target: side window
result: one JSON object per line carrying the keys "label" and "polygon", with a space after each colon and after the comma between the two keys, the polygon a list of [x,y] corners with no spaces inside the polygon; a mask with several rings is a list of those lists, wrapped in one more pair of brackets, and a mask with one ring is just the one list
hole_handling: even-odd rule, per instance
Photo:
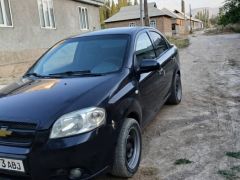
{"label": "side window", "polygon": [[155,48],[157,57],[159,56],[168,49],[167,43],[166,42],[161,36],[161,35],[155,32],[150,32],[150,34],[153,40],[154,48]]}
{"label": "side window", "polygon": [[150,39],[149,40],[149,36],[145,33],[144,33],[140,35],[137,40],[136,45],[136,50],[137,60],[140,61],[144,59],[154,59],[156,58],[154,50]]}

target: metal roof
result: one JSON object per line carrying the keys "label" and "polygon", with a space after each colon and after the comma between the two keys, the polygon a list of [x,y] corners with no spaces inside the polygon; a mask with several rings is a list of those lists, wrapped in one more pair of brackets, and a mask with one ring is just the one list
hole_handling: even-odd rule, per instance
{"label": "metal roof", "polygon": [[164,8],[160,10],[166,14],[169,14],[167,15],[174,17],[172,18],[180,19],[184,19],[184,18],[175,13],[171,11],[166,8]]}
{"label": "metal roof", "polygon": [[[135,19],[140,19],[140,5],[136,5],[134,6],[130,6],[122,7],[119,12],[114,15],[108,19],[103,22],[107,23],[113,22],[120,21]],[[174,18],[173,15],[169,14],[166,13],[157,8],[156,3],[152,2],[154,3],[148,3],[148,5],[149,17],[164,16],[169,16]]]}
{"label": "metal roof", "polygon": [[[185,14],[177,10],[175,10],[174,13],[177,14],[178,14],[178,16],[185,18],[183,17],[185,16],[186,19],[189,20],[190,20],[190,16],[187,15],[184,15]],[[202,21],[193,17],[192,16],[191,20],[197,22],[202,22]]]}

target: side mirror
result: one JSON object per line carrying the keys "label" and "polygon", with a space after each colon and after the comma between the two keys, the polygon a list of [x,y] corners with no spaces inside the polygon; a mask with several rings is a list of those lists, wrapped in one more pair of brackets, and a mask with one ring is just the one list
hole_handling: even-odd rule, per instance
{"label": "side mirror", "polygon": [[141,62],[139,69],[139,73],[145,73],[149,72],[156,71],[160,70],[161,68],[160,64],[155,60],[149,59],[143,59]]}

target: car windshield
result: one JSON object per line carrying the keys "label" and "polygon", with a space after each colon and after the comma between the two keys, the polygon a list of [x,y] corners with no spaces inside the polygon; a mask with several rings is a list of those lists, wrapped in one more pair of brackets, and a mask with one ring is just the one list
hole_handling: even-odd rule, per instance
{"label": "car windshield", "polygon": [[74,38],[63,42],[55,46],[48,51],[31,69],[26,75],[41,76],[71,76],[78,75],[76,76],[85,75],[98,75],[102,74],[115,72],[121,69],[124,59],[128,43],[128,35],[103,35],[99,36],[94,36]]}

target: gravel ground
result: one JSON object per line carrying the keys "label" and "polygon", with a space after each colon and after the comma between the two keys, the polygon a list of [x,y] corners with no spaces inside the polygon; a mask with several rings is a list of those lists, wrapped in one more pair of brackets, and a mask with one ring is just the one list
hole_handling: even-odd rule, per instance
{"label": "gravel ground", "polygon": [[[183,93],[183,100],[181,104],[177,106],[164,106],[155,119],[144,131],[143,138],[143,151],[142,160],[139,171],[133,178],[133,180],[179,180],[183,179],[192,180],[215,180],[228,178],[237,179],[240,177],[240,159],[230,157],[226,156],[226,152],[240,152],[240,139],[239,141],[240,132],[240,34],[233,34],[209,36],[205,36],[198,34],[190,38],[191,45],[189,47],[180,51],[182,68]],[[193,162],[189,164],[175,165],[174,162],[179,159],[185,159]],[[97,179],[100,180],[106,179],[111,180],[117,179],[110,176],[104,176]],[[226,171],[232,169],[231,171]]]}
{"label": "gravel ground", "polygon": [[[134,176],[133,180],[180,180],[184,179],[189,180],[207,180],[232,179],[240,179],[240,160],[226,156],[226,152],[240,152],[240,85],[240,34],[235,34],[208,36],[198,35],[192,36],[190,40],[191,44],[188,48],[180,51],[181,61],[183,88],[184,93],[182,103],[177,106],[164,106],[155,119],[144,131],[143,140],[143,150],[142,161],[138,173]],[[175,165],[174,162],[179,159],[186,159],[193,162],[189,164]],[[117,178],[105,176],[98,179],[104,179],[113,180]],[[228,170],[235,167],[235,171]]]}

